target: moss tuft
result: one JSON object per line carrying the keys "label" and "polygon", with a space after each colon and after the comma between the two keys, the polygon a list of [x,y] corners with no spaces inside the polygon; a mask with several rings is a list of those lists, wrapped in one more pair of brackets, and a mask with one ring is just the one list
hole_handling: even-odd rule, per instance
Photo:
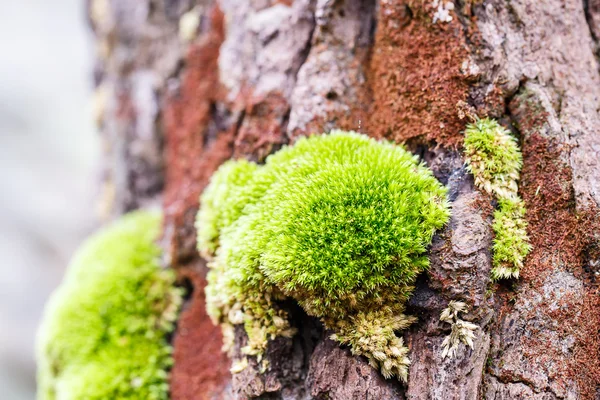
{"label": "moss tuft", "polygon": [[496,280],[514,277],[519,278],[519,271],[522,267],[525,256],[531,251],[531,247],[527,233],[527,224],[524,218],[526,210],[523,201],[519,198],[504,198],[499,200],[499,207],[494,213],[494,217],[493,230],[495,235],[493,247],[494,253],[494,268],[492,271],[492,278]]}
{"label": "moss tuft", "polygon": [[443,310],[440,317],[440,321],[451,324],[451,331],[450,335],[446,336],[442,343],[442,358],[454,358],[458,349],[460,342],[473,349],[474,346],[475,332],[479,327],[472,323],[462,320],[459,316],[459,314],[467,312],[468,308],[466,303],[454,300],[449,302],[448,306]]}
{"label": "moss tuft", "polygon": [[[249,339],[245,354],[260,356],[264,352],[268,340],[278,336],[290,336],[294,333],[286,313],[277,306],[277,299],[293,298],[311,315],[320,317],[329,329],[334,329],[336,340],[350,345],[354,353],[363,354],[387,376],[395,375],[405,380],[408,360],[401,340],[392,333],[405,328],[411,319],[403,315],[404,306],[417,275],[429,265],[425,252],[435,231],[447,222],[449,215],[446,190],[416,158],[401,147],[379,142],[354,132],[335,131],[328,135],[305,138],[269,157],[264,166],[249,167],[246,161],[230,162],[217,171],[201,198],[202,205],[197,222],[200,252],[211,255],[207,292],[207,308],[214,322],[222,325],[225,337],[231,342],[233,325],[244,323]],[[239,170],[251,171],[240,180]],[[225,220],[224,215],[238,217]]]}
{"label": "moss tuft", "polygon": [[464,149],[468,162],[468,168],[475,178],[475,184],[483,190],[500,198],[515,197],[518,189],[517,184],[522,163],[522,156],[516,141],[509,131],[500,125],[494,119],[485,118],[468,125],[465,131]]}
{"label": "moss tuft", "polygon": [[121,399],[168,399],[168,371],[172,363],[171,350],[167,340],[167,334],[173,330],[176,317],[182,301],[182,289],[174,287],[174,273],[159,266],[160,248],[154,243],[160,232],[160,214],[136,211],[88,239],[71,262],[64,280],[48,303],[38,338],[38,400]]}
{"label": "moss tuft", "polygon": [[465,134],[464,148],[468,166],[474,177],[477,186],[498,198],[499,202],[498,210],[494,214],[493,230],[495,234],[494,244],[493,267],[491,274],[492,279],[496,280],[501,279],[518,278],[524,259],[531,249],[526,229],[525,212],[524,204],[517,194],[519,177],[522,164],[522,156],[515,138],[495,120],[485,118],[468,125]]}

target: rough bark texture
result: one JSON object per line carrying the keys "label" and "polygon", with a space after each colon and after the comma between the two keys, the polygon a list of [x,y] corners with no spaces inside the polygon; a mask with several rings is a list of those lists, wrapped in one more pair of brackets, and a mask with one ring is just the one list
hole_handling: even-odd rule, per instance
{"label": "rough bark texture", "polygon": [[[98,41],[98,115],[107,144],[107,209],[117,213],[162,199],[166,216],[163,241],[167,260],[194,289],[174,337],[175,363],[171,378],[173,399],[517,399],[600,399],[600,304],[597,280],[600,274],[600,78],[599,69],[600,1],[594,0],[469,0],[455,1],[451,22],[432,22],[439,2],[424,0],[232,0],[144,1],[91,0],[89,10]],[[405,335],[412,361],[408,385],[384,379],[364,361],[328,339],[319,322],[307,317],[294,303],[289,306],[299,333],[293,340],[277,339],[268,347],[269,370],[261,375],[255,362],[232,378],[228,372],[229,363],[219,351],[220,333],[207,321],[202,293],[206,269],[196,253],[193,223],[199,196],[215,169],[229,157],[243,157],[259,162],[281,146],[303,135],[325,132],[333,128],[351,129],[404,144],[421,157],[450,189],[453,215],[446,229],[436,236],[430,250],[431,270],[420,278],[408,311],[420,319]],[[477,190],[460,153],[466,114],[495,117],[519,136],[525,161],[519,190],[528,208],[529,231],[534,248],[518,281],[500,284],[490,283],[493,199]],[[481,326],[473,350],[461,347],[455,360],[441,360],[441,343],[450,326],[439,322],[440,311],[453,299],[465,301],[472,309],[465,318]],[[239,350],[246,339],[242,329],[235,340]]]}

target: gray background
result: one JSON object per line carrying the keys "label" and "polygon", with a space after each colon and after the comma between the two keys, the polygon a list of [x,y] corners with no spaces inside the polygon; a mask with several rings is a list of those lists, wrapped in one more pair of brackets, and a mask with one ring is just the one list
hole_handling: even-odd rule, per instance
{"label": "gray background", "polygon": [[0,183],[1,187],[0,206],[0,398],[7,400],[33,399],[35,395],[34,345],[36,329],[47,297],[59,282],[67,262],[75,248],[97,223],[95,198],[97,194],[99,147],[91,116],[92,69],[93,51],[90,31],[86,25],[83,0],[0,0]]}

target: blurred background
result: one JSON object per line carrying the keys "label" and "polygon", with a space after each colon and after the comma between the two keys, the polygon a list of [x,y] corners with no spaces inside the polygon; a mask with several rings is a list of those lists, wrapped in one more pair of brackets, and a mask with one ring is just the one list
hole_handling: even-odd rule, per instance
{"label": "blurred background", "polygon": [[85,17],[84,0],[0,0],[0,302],[0,398],[4,400],[35,399],[35,369],[34,346],[36,332],[46,299],[59,282],[70,257],[78,245],[97,225],[95,196],[98,192],[100,147],[91,116],[92,68],[92,41]]}

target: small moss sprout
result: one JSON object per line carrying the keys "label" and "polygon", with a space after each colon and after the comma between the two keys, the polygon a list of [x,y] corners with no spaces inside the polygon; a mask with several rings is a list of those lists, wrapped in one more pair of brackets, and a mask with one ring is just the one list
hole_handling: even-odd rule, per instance
{"label": "small moss sprout", "polygon": [[38,337],[38,400],[168,399],[168,371],[172,363],[171,348],[166,337],[172,330],[182,302],[182,289],[174,286],[174,273],[159,266],[160,248],[154,243],[160,232],[161,215],[151,212],[134,212],[88,239],[76,254],[69,267],[65,278],[48,303]]}
{"label": "small moss sprout", "polygon": [[468,125],[465,131],[464,149],[469,171],[473,174],[476,186],[498,199],[498,208],[494,214],[494,222],[492,227],[495,235],[494,243],[493,268],[491,274],[492,279],[496,280],[501,279],[518,278],[524,259],[531,249],[527,232],[527,224],[525,220],[525,205],[518,195],[518,182],[522,165],[522,156],[516,140],[510,132],[493,119],[478,119],[473,123]]}
{"label": "small moss sprout", "polygon": [[[293,298],[311,315],[320,318],[338,342],[348,345],[354,354],[363,355],[387,377],[395,376],[406,381],[409,362],[406,345],[395,333],[407,328],[415,319],[404,314],[406,301],[412,292],[415,278],[429,266],[426,251],[435,231],[443,226],[450,216],[446,190],[433,176],[431,171],[402,147],[377,141],[353,132],[335,131],[329,134],[304,138],[272,155],[261,166],[242,160],[227,162],[216,172],[201,197],[201,208],[197,217],[198,248],[209,260],[208,285],[206,289],[208,314],[223,328],[225,351],[231,348],[234,326],[242,323],[248,336],[248,343],[242,350],[247,356],[256,356],[259,363],[269,341],[277,336],[290,337],[296,332],[287,313],[280,305],[281,300]],[[246,364],[244,360],[234,366],[233,372],[240,372]]]}

